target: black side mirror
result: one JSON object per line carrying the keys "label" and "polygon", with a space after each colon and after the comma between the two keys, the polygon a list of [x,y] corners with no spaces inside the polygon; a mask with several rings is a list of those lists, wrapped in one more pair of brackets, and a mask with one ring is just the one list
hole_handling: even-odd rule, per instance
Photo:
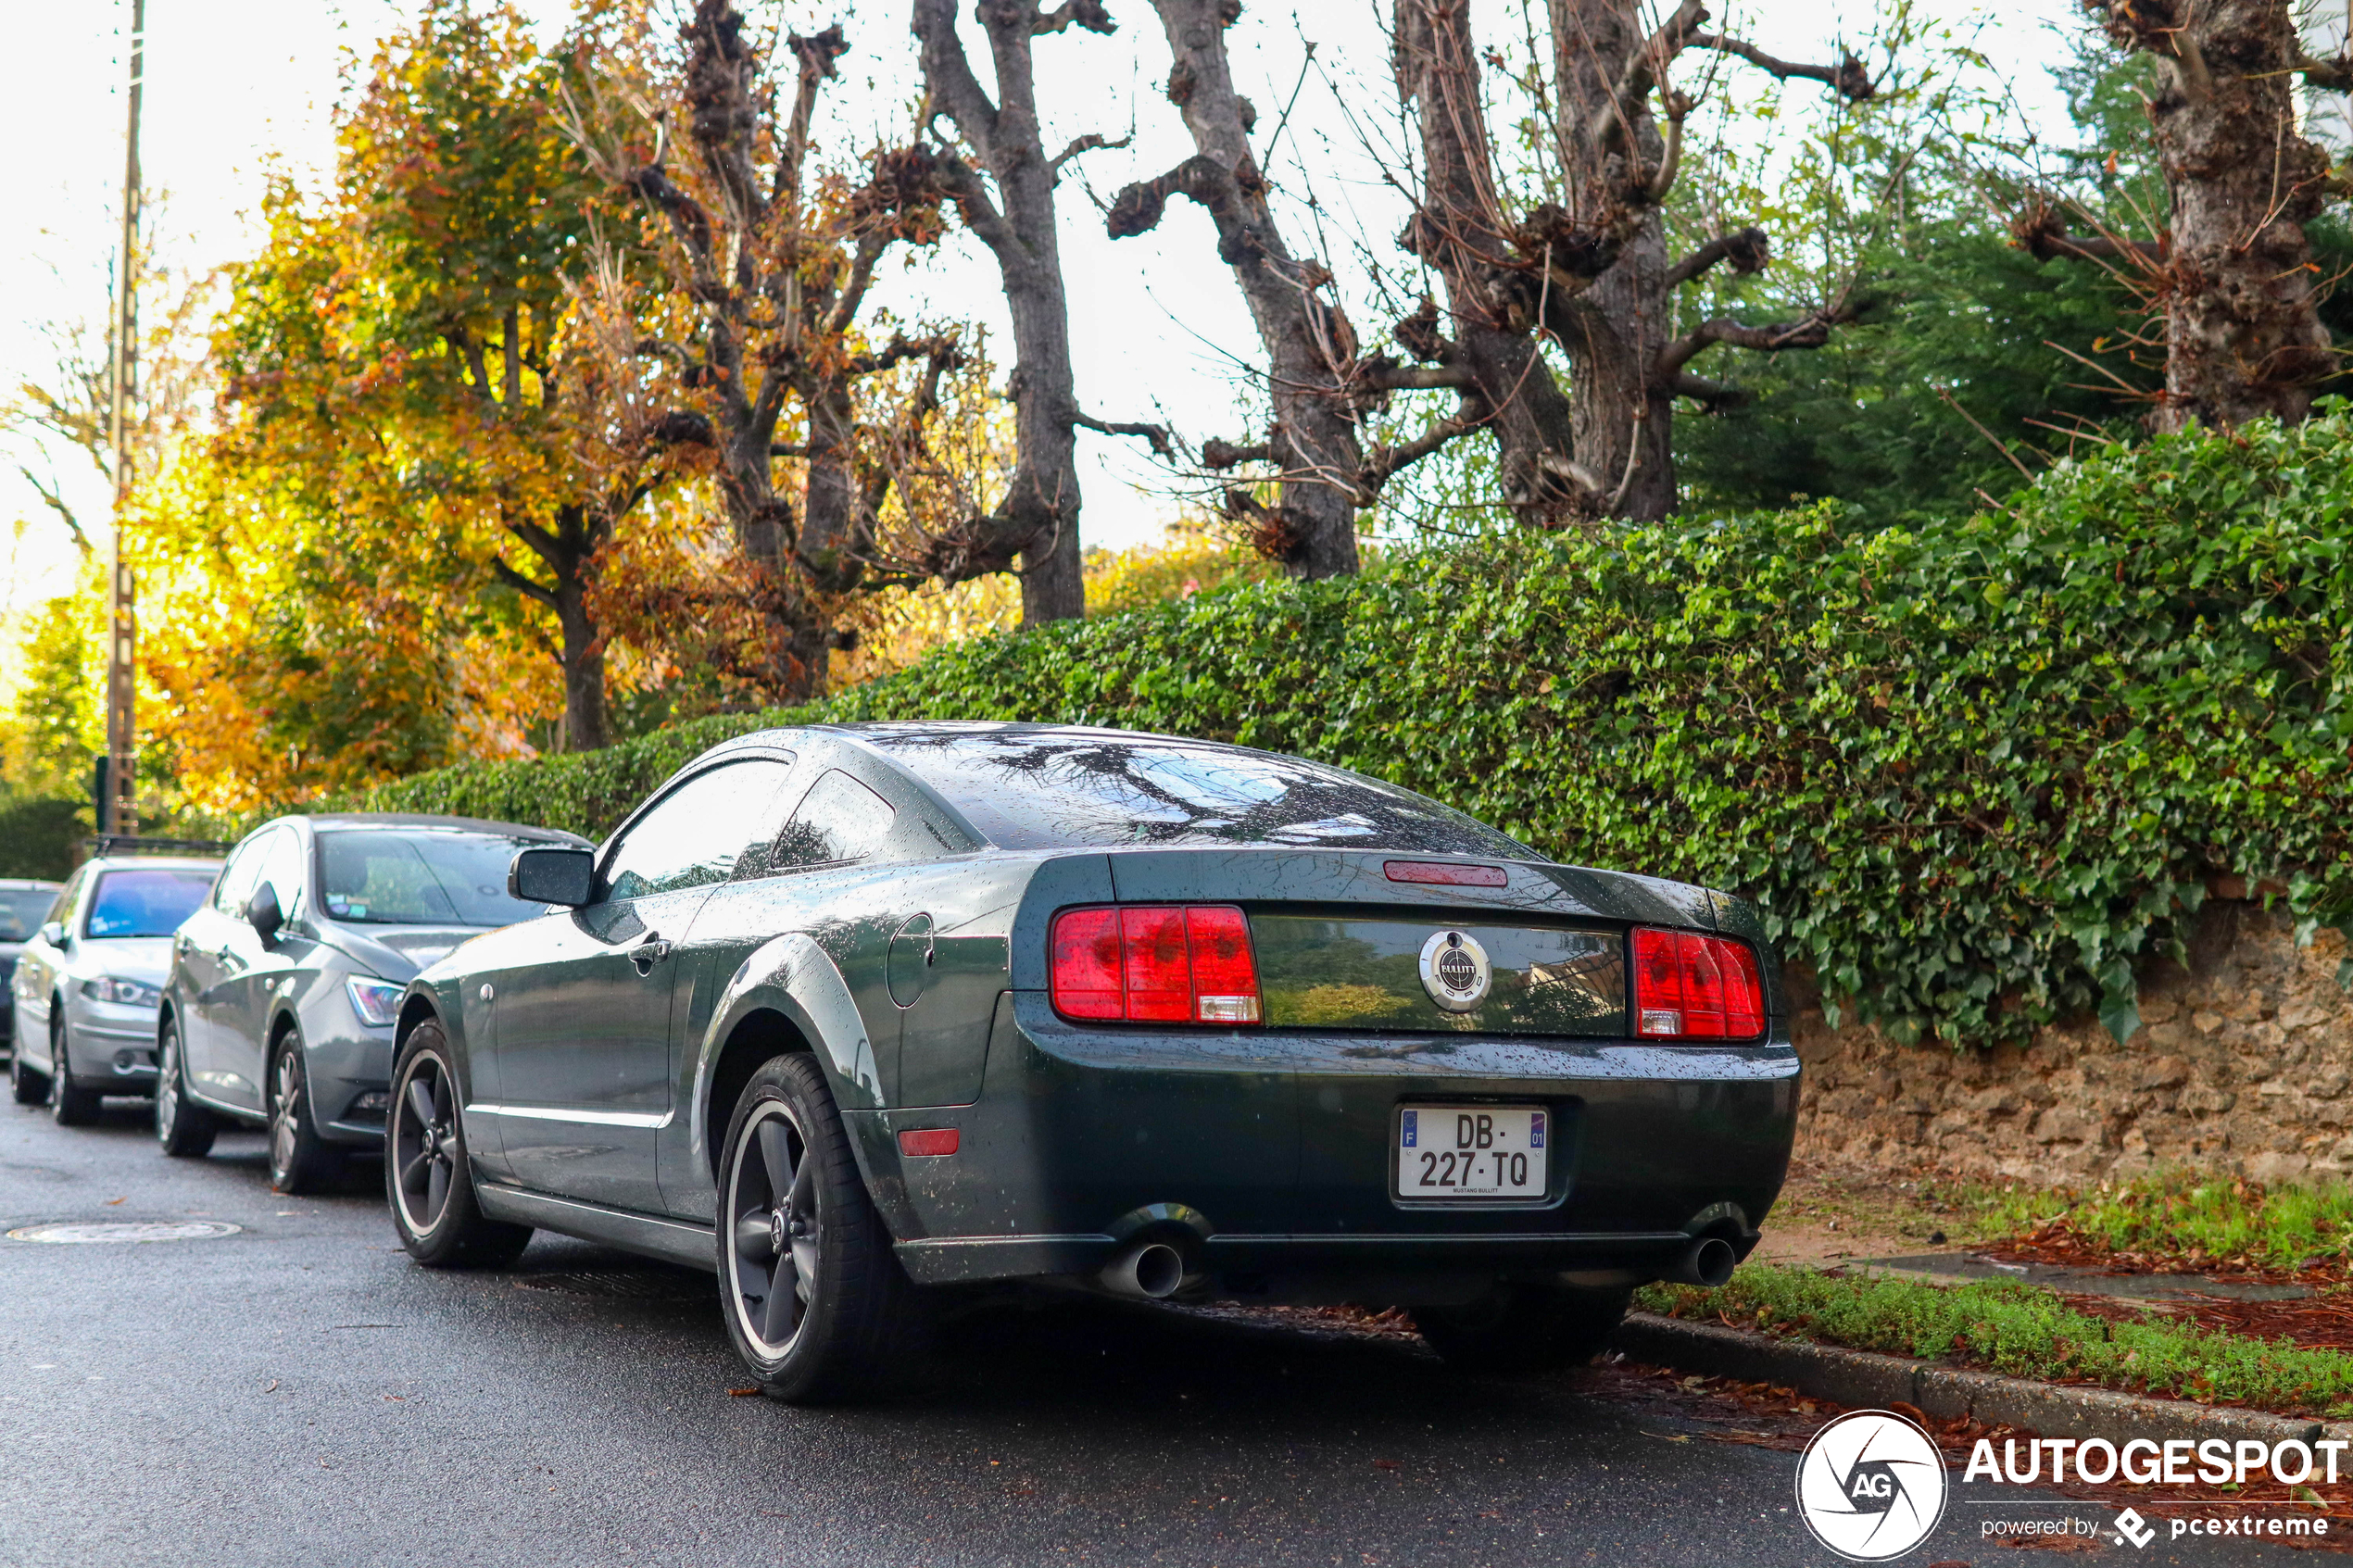
{"label": "black side mirror", "polygon": [[509,894],[520,901],[577,908],[592,903],[596,858],[593,850],[565,846],[526,847],[516,854],[510,863],[508,880]]}
{"label": "black side mirror", "polygon": [[40,929],[41,939],[62,951],[69,946],[69,939],[66,925],[61,922],[52,921],[44,923]]}
{"label": "black side mirror", "polygon": [[245,913],[247,922],[265,944],[271,942],[285,924],[285,917],[273,885],[265,881],[248,899]]}

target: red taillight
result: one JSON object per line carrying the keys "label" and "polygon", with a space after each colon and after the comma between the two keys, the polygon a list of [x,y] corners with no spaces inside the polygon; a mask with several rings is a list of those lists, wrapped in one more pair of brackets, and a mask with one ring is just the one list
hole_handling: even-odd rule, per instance
{"label": "red taillight", "polygon": [[1128,906],[1069,909],[1057,916],[1051,930],[1050,991],[1056,1010],[1073,1019],[1161,1022],[1255,1023],[1263,1015],[1246,916],[1233,906]]}
{"label": "red taillight", "polygon": [[1751,1039],[1764,1034],[1765,1015],[1760,972],[1755,954],[1743,942],[1696,933],[1639,928],[1631,932],[1632,1004],[1636,1034],[1642,1037],[1686,1039]]}
{"label": "red taillight", "polygon": [[1126,1018],[1139,1022],[1186,1022],[1191,1020],[1193,988],[1183,909],[1176,907],[1126,908],[1119,910],[1123,945]]}
{"label": "red taillight", "polygon": [[1055,1008],[1068,1017],[1085,1019],[1118,1019],[1124,1016],[1121,943],[1117,910],[1099,908],[1067,911],[1054,922],[1051,937],[1051,995]]}

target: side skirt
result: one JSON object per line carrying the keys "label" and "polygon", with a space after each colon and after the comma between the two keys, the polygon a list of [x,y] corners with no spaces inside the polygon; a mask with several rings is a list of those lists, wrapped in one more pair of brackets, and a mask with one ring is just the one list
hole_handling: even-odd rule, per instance
{"label": "side skirt", "polygon": [[488,1218],[547,1230],[618,1248],[687,1267],[715,1271],[715,1232],[710,1227],[552,1197],[511,1186],[477,1181],[475,1192],[480,1208]]}

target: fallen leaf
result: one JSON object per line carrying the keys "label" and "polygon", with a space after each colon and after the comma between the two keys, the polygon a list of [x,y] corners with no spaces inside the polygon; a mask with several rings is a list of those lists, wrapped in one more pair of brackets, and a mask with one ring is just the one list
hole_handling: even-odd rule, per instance
{"label": "fallen leaf", "polygon": [[107,1206],[118,1206],[123,1203],[127,1200],[127,1194],[126,1197],[121,1197],[112,1199],[107,1200]]}
{"label": "fallen leaf", "polygon": [[737,1388],[732,1387],[726,1391],[730,1397],[740,1398],[755,1396],[759,1395],[761,1391],[758,1386]]}
{"label": "fallen leaf", "polygon": [[1644,1430],[1642,1434],[1662,1440],[1682,1443],[1691,1441],[1689,1435],[1675,1435]]}
{"label": "fallen leaf", "polygon": [[387,1394],[383,1397],[385,1400],[405,1401],[405,1396]]}
{"label": "fallen leaf", "polygon": [[279,1380],[273,1378],[262,1391],[266,1394],[273,1392],[280,1386]]}
{"label": "fallen leaf", "polygon": [[1380,1459],[1377,1458],[1371,1461],[1375,1467],[1388,1471],[1394,1472],[1402,1470],[1402,1462],[1389,1459]]}

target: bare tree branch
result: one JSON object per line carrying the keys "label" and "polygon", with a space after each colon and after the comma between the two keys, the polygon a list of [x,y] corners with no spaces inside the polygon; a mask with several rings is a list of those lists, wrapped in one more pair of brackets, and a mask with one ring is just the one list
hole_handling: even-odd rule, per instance
{"label": "bare tree branch", "polygon": [[1712,319],[1662,348],[1653,370],[1655,383],[1671,386],[1685,365],[1699,353],[1715,345],[1725,344],[1761,352],[1819,348],[1827,343],[1831,331],[1853,314],[1824,310],[1797,320],[1752,327],[1722,316]]}
{"label": "bare tree branch", "polygon": [[1097,133],[1090,132],[1075,139],[1064,150],[1051,160],[1049,166],[1051,169],[1058,173],[1065,164],[1087,152],[1101,149],[1121,149],[1129,146],[1134,139],[1132,134],[1113,140]]}
{"label": "bare tree branch", "polygon": [[1828,66],[1781,60],[1743,41],[1717,34],[1694,33],[1688,40],[1689,46],[1736,56],[1782,80],[1802,79],[1819,81],[1831,87],[1849,102],[1861,102],[1873,97],[1877,90],[1864,63],[1850,51],[1844,52],[1839,65]]}
{"label": "bare tree branch", "polygon": [[1075,415],[1074,421],[1076,425],[1107,434],[1132,436],[1145,439],[1156,455],[1164,459],[1172,458],[1175,454],[1173,443],[1166,428],[1157,423],[1105,421],[1081,412]]}
{"label": "bare tree branch", "polygon": [[1735,275],[1750,275],[1764,270],[1769,259],[1769,238],[1762,229],[1751,226],[1715,237],[1669,268],[1666,275],[1666,288],[1672,290],[1701,276],[1718,264],[1729,262]]}

